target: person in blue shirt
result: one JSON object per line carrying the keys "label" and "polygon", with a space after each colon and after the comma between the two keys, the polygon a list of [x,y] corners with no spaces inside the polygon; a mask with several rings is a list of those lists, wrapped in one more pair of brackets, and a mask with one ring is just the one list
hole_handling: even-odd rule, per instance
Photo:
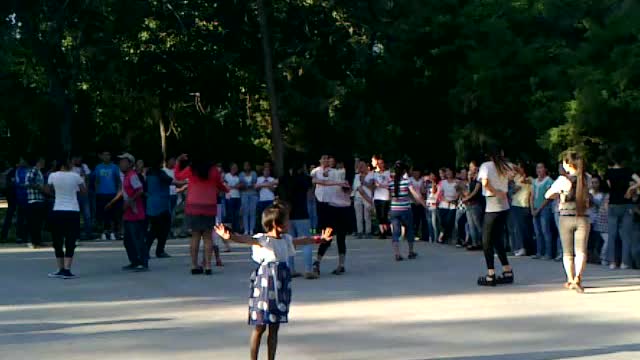
{"label": "person in blue shirt", "polygon": [[117,240],[114,229],[116,212],[115,207],[105,208],[116,196],[121,186],[120,179],[120,169],[111,160],[111,155],[109,151],[104,151],[99,155],[103,163],[96,166],[94,174],[96,201],[96,215],[97,221],[102,223],[103,229],[102,240]]}
{"label": "person in blue shirt", "polygon": [[27,183],[27,177],[29,170],[30,170],[26,161],[22,157],[16,169],[15,178],[16,200],[16,210],[17,215],[16,222],[16,243],[22,243],[26,242],[27,234],[27,223],[26,225],[27,217],[28,198]]}

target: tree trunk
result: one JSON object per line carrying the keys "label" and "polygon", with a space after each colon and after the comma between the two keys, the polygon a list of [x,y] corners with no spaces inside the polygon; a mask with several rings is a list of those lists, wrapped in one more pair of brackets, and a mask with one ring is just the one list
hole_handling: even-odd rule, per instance
{"label": "tree trunk", "polygon": [[155,108],[151,111],[153,111],[153,115],[155,119],[159,125],[160,134],[162,157],[162,161],[166,161],[166,132],[164,122],[162,116],[162,114],[160,110],[156,108]]}
{"label": "tree trunk", "polygon": [[272,158],[274,165],[275,175],[279,177],[283,175],[284,171],[284,149],[279,116],[278,107],[278,100],[275,82],[272,55],[272,51],[270,41],[270,31],[268,23],[268,17],[266,11],[265,0],[257,0],[258,13],[260,25],[260,29],[262,40],[265,75],[270,103],[272,135]]}

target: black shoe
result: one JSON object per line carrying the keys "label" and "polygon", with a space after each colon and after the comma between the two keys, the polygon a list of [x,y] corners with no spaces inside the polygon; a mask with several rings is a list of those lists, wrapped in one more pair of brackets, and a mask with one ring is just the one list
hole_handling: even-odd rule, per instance
{"label": "black shoe", "polygon": [[199,268],[195,268],[191,270],[191,274],[194,275],[200,275],[204,273],[204,269],[201,267],[197,267]]}
{"label": "black shoe", "polygon": [[477,282],[479,286],[495,287],[497,283],[495,274],[493,275],[488,275],[479,277]]}
{"label": "black shoe", "polygon": [[378,237],[378,239],[383,240],[387,239],[386,238],[386,235],[383,233],[381,233]]}
{"label": "black shoe", "polygon": [[332,272],[333,275],[341,275],[345,273],[345,268],[342,266],[340,266],[333,271]]}
{"label": "black shoe", "polygon": [[313,272],[317,275],[319,276],[320,274],[320,263],[317,261],[313,263]]}
{"label": "black shoe", "polygon": [[48,276],[50,278],[63,278],[64,274],[64,270],[61,269],[54,273],[49,273]]}
{"label": "black shoe", "polygon": [[169,253],[164,252],[159,254],[158,255],[157,253],[156,258],[171,258],[171,255],[167,254]]}
{"label": "black shoe", "polygon": [[78,277],[72,273],[71,272],[70,270],[66,269],[64,271],[63,269],[63,274],[62,279],[74,279]]}
{"label": "black shoe", "polygon": [[417,258],[418,256],[418,254],[414,252],[410,252],[408,255],[408,259],[413,260]]}
{"label": "black shoe", "polygon": [[395,260],[398,262],[402,261],[405,259],[400,255],[395,255]]}
{"label": "black shoe", "polygon": [[204,274],[209,276],[213,275],[212,269],[206,269],[204,272]]}
{"label": "black shoe", "polygon": [[496,284],[513,284],[514,280],[514,275],[513,270],[509,271],[504,271],[501,276],[497,278],[496,282],[498,283]]}
{"label": "black shoe", "polygon": [[134,264],[130,264],[121,268],[123,269],[121,270],[126,271],[132,271],[136,269],[137,265]]}
{"label": "black shoe", "polygon": [[144,272],[149,271],[149,269],[148,265],[137,265],[134,270],[134,271],[139,272]]}

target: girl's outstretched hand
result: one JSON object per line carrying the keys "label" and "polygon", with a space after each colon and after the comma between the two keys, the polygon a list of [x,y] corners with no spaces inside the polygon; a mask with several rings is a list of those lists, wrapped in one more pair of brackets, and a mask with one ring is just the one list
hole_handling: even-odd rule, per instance
{"label": "girl's outstretched hand", "polygon": [[332,235],[333,229],[331,228],[325,228],[321,233],[321,239],[325,241],[331,241],[332,239]]}
{"label": "girl's outstretched hand", "polygon": [[214,227],[214,229],[215,231],[218,236],[225,240],[229,240],[231,236],[231,235],[228,229],[222,224],[219,224]]}

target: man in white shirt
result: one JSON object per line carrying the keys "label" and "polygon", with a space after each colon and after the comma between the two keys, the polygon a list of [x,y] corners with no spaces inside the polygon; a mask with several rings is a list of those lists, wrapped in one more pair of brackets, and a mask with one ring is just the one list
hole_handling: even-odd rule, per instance
{"label": "man in white shirt", "polygon": [[358,173],[354,176],[352,197],[354,198],[354,205],[356,217],[358,237],[363,238],[372,231],[371,210],[373,203],[373,194],[371,188],[373,185],[374,177],[373,173],[369,172],[367,165],[364,161],[360,161],[358,165]]}

